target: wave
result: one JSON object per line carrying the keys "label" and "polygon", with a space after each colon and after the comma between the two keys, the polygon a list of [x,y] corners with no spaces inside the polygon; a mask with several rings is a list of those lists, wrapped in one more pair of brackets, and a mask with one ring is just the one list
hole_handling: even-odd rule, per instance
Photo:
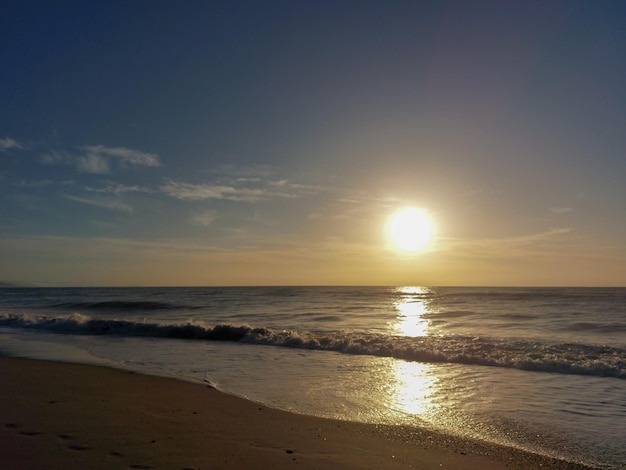
{"label": "wave", "polygon": [[251,344],[331,351],[347,354],[370,355],[395,358],[411,361],[501,367],[532,371],[620,378],[626,380],[626,349],[575,343],[544,343],[535,341],[511,340],[453,335],[417,337],[393,336],[375,333],[347,332],[329,334],[310,331],[277,330],[263,327],[257,328],[246,325],[223,325],[207,326],[200,323],[175,324],[96,319],[80,314],[56,317],[25,314],[10,314],[0,313],[0,326],[42,330],[60,333],[151,337],[214,341],[227,341]]}

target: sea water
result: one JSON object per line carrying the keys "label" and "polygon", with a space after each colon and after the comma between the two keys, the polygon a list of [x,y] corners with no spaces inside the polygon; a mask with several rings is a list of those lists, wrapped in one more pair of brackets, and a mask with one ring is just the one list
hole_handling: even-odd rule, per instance
{"label": "sea water", "polygon": [[0,289],[0,353],[48,359],[106,364],[147,373],[212,384],[220,390],[293,412],[358,421],[428,427],[453,434],[491,441],[602,468],[625,468],[626,449],[626,288],[314,287],[233,287],[229,288],[36,288]]}

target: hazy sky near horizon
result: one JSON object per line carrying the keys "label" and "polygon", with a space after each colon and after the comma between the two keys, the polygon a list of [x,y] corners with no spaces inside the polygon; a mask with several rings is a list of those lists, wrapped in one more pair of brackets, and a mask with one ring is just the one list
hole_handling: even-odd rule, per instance
{"label": "hazy sky near horizon", "polygon": [[[210,1],[8,1],[0,9],[0,281],[42,285],[251,285],[302,284],[503,285],[626,285],[626,2],[618,1]],[[408,255],[389,249],[384,226],[392,212],[405,206],[423,207],[437,223],[436,239],[430,251]]]}

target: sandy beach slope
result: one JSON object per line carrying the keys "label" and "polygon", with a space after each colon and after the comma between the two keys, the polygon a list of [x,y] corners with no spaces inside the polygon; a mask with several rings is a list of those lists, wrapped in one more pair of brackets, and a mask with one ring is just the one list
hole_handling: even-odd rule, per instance
{"label": "sandy beach slope", "polygon": [[299,415],[271,409],[253,402],[221,393],[207,386],[102,367],[0,357],[0,461],[6,469],[155,469],[374,469],[478,469],[485,470],[547,468],[585,468],[509,449],[466,441],[427,431],[338,421]]}

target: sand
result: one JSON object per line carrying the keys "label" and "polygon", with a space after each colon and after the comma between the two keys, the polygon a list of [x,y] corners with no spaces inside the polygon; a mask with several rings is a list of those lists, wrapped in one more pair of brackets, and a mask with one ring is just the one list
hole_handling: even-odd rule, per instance
{"label": "sand", "polygon": [[0,357],[0,466],[9,469],[314,469],[477,469],[485,470],[547,468],[586,468],[510,449],[459,439],[429,431],[340,421],[300,415],[268,408],[263,405],[225,394],[203,385],[102,367],[13,358]]}

